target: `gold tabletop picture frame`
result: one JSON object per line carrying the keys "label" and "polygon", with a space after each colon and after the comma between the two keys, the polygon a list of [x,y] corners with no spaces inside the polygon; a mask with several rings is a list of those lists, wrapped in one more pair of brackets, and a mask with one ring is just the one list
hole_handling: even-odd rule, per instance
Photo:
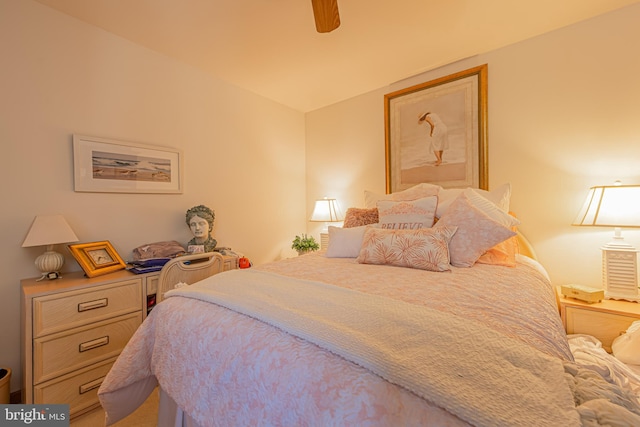
{"label": "gold tabletop picture frame", "polygon": [[93,277],[117,271],[125,268],[126,264],[113,247],[109,241],[100,241],[96,242],[76,244],[67,245],[70,251],[85,273],[87,277]]}

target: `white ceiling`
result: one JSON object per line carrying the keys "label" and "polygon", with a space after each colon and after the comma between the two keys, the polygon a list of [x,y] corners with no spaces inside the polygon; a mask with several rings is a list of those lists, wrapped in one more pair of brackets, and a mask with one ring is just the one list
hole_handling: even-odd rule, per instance
{"label": "white ceiling", "polygon": [[342,26],[330,33],[320,34],[315,31],[311,0],[35,0],[60,11],[207,72],[216,77],[301,111],[306,112],[377,89],[419,73],[471,56],[487,52],[639,1],[631,0],[338,0]]}

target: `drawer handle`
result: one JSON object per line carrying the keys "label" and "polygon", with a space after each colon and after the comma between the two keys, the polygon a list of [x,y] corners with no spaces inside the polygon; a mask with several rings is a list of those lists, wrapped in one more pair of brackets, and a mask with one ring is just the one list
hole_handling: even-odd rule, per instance
{"label": "drawer handle", "polygon": [[82,352],[97,348],[109,344],[109,336],[106,336],[99,338],[79,344],[79,352]]}
{"label": "drawer handle", "polygon": [[92,390],[99,388],[103,381],[105,377],[101,377],[101,378],[96,379],[85,384],[79,386],[79,393],[82,394],[86,393]]}
{"label": "drawer handle", "polygon": [[101,299],[87,302],[83,302],[78,304],[78,312],[81,312],[100,308],[107,307],[108,305],[108,298],[105,298]]}

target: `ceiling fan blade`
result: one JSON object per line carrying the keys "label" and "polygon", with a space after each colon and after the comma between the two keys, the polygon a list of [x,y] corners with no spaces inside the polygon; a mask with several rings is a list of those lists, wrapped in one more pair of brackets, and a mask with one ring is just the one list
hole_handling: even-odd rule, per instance
{"label": "ceiling fan blade", "polygon": [[311,0],[312,2],[316,28],[317,32],[322,33],[331,32],[340,26],[340,20],[337,2],[337,0]]}

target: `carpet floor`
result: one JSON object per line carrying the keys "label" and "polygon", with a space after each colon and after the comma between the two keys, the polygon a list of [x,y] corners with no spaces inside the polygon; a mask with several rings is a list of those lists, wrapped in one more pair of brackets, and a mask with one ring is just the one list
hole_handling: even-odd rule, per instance
{"label": "carpet floor", "polygon": [[[115,427],[153,427],[157,425],[158,417],[157,413],[159,397],[159,390],[156,388],[145,402],[133,413],[124,419],[113,425]],[[105,425],[105,414],[101,407],[71,420],[70,427],[97,427]]]}

